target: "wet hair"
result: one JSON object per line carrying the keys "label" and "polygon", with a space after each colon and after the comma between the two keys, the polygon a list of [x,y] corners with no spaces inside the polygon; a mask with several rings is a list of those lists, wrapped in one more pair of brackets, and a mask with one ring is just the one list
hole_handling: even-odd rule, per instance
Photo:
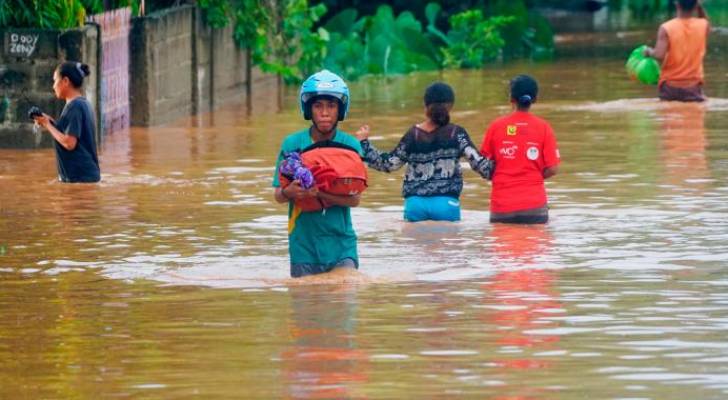
{"label": "wet hair", "polygon": [[685,11],[691,11],[695,8],[697,4],[697,0],[680,0],[676,1],[678,2],[681,8]]}
{"label": "wet hair", "polygon": [[78,62],[68,61],[60,64],[56,69],[62,79],[64,77],[68,78],[72,85],[76,88],[80,88],[83,84],[84,78],[90,75],[90,67],[86,64]]}
{"label": "wet hair", "polygon": [[439,126],[446,126],[450,121],[449,108],[454,104],[455,98],[453,89],[448,84],[441,82],[435,82],[425,89],[424,101],[427,111],[427,115],[433,122]]}
{"label": "wet hair", "polygon": [[518,75],[510,81],[510,91],[511,99],[516,102],[519,109],[528,109],[536,99],[538,94],[538,85],[535,79],[528,75]]}

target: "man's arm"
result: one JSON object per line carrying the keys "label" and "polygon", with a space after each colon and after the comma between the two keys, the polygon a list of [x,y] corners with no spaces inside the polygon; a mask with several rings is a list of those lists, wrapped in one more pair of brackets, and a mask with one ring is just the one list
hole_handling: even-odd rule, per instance
{"label": "man's arm", "polygon": [[317,197],[333,205],[348,207],[357,207],[360,202],[360,195],[334,195],[319,191]]}
{"label": "man's arm", "polygon": [[277,187],[276,189],[275,187],[274,197],[276,202],[279,203],[285,203],[290,201],[290,200],[286,195],[283,188],[279,187]]}
{"label": "man's arm", "polygon": [[301,188],[295,182],[283,189],[279,187],[275,189],[274,197],[277,203],[286,203],[295,199],[302,199],[308,197],[317,197],[332,205],[348,207],[357,207],[360,202],[360,195],[333,195],[313,189],[306,190]]}
{"label": "man's arm", "polygon": [[664,59],[668,50],[669,41],[667,33],[663,26],[658,31],[658,37],[654,48],[650,48],[648,47],[645,51],[645,55],[656,59],[662,62]]}
{"label": "man's arm", "polygon": [[294,181],[285,188],[277,187],[275,188],[274,197],[277,203],[286,203],[292,200],[303,199],[309,197],[315,197],[320,193],[315,187],[310,189],[305,189],[301,187],[299,181]]}
{"label": "man's arm", "polygon": [[547,179],[557,174],[558,172],[558,166],[551,166],[553,167],[548,167],[543,170],[543,175],[544,179]]}

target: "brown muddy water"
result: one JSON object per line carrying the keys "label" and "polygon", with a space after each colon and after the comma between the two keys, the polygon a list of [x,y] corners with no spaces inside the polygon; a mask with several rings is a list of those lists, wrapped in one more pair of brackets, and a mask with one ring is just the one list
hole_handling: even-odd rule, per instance
{"label": "brown muddy water", "polygon": [[359,236],[361,271],[378,283],[294,286],[277,283],[288,276],[286,208],[272,201],[271,177],[276,152],[284,135],[304,126],[295,102],[295,88],[287,92],[279,112],[273,95],[261,97],[250,115],[240,105],[161,127],[133,130],[107,138],[101,150],[103,181],[98,186],[57,184],[52,150],[0,151],[0,398],[57,399],[309,398],[668,399],[724,399],[728,397],[728,164],[728,77],[719,61],[708,65],[708,94],[714,96],[705,106],[657,103],[652,89],[626,80],[621,62],[590,59],[386,79],[374,78],[353,84],[351,118],[341,125],[350,132],[363,122],[371,124],[378,146],[392,147],[409,126],[422,118],[422,89],[434,79],[446,79],[457,91],[454,121],[466,127],[477,144],[489,120],[508,111],[506,84],[509,77],[527,70],[540,80],[542,93],[534,111],[553,123],[563,158],[561,173],[548,183],[552,221],[545,227],[492,226],[488,222],[489,185],[467,171],[462,222],[410,224],[402,222],[401,173],[386,175],[372,170],[370,186],[352,217]]}

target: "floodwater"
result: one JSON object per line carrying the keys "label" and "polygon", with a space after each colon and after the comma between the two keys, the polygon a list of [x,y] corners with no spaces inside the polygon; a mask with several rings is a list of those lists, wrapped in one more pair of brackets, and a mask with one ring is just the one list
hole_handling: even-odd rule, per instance
{"label": "floodwater", "polygon": [[146,398],[300,398],[677,399],[726,399],[728,392],[728,80],[722,61],[707,65],[709,103],[702,105],[660,103],[653,99],[654,89],[627,80],[620,61],[590,59],[392,78],[372,78],[352,85],[353,108],[343,128],[353,132],[363,121],[371,124],[377,146],[392,147],[409,126],[422,118],[422,91],[434,79],[446,79],[457,91],[454,121],[466,127],[478,145],[488,121],[508,111],[506,84],[509,77],[527,70],[541,81],[541,97],[534,111],[553,123],[563,159],[561,173],[548,183],[552,221],[545,227],[488,224],[489,185],[467,170],[462,222],[409,224],[402,222],[401,173],[387,175],[372,170],[370,186],[353,216],[359,239],[361,270],[373,284],[288,285],[286,208],[273,202],[270,184],[275,156],[284,134],[304,127],[292,89],[285,94],[280,112],[273,96],[261,96],[250,114],[238,105],[162,127],[133,130],[106,138],[101,154],[103,181],[100,185],[64,185],[56,182],[53,150],[0,151],[0,398]]}

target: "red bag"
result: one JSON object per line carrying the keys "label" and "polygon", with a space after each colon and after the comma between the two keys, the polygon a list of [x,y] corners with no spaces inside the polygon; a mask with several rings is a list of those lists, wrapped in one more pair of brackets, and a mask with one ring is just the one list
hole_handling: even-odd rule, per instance
{"label": "red bag", "polygon": [[[334,195],[354,195],[361,194],[367,187],[367,172],[366,167],[357,151],[349,146],[336,142],[327,141],[316,143],[301,151],[302,164],[311,171],[314,177],[315,185],[319,191]],[[306,198],[308,199],[295,200],[295,204],[304,211],[316,211],[333,206],[322,200],[317,198]],[[282,189],[287,187],[292,181],[281,173],[279,176]]]}

